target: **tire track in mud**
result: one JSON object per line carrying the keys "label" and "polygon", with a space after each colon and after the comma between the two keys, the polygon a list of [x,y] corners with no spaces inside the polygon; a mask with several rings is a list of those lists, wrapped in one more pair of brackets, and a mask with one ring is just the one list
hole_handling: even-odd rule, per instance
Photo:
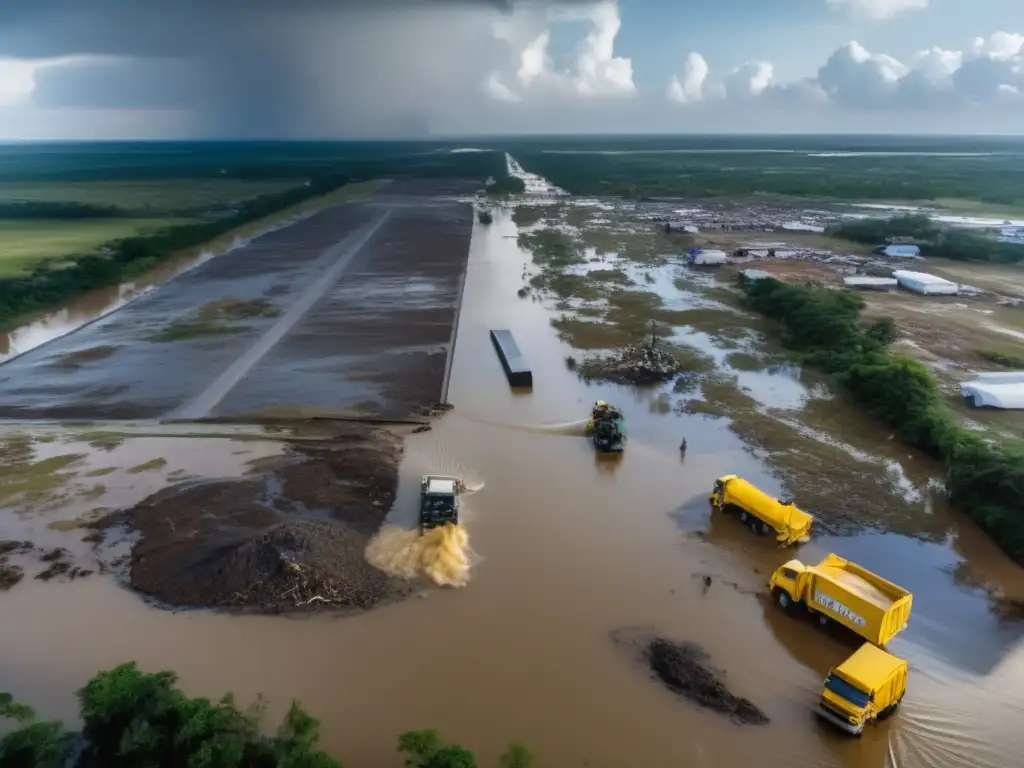
{"label": "tire track in mud", "polygon": [[201,393],[189,403],[172,413],[169,418],[188,420],[204,418],[219,404],[256,364],[280,342],[340,278],[353,259],[392,215],[393,210],[387,210],[353,242],[347,237],[333,247],[335,260],[325,273],[311,285],[305,291],[264,335],[226,369]]}

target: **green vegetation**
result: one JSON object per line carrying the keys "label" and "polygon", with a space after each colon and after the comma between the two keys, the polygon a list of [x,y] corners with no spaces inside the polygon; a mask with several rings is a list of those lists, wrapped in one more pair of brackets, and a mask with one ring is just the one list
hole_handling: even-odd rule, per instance
{"label": "green vegetation", "polygon": [[[582,138],[519,140],[504,147],[527,169],[574,194],[617,196],[633,198],[739,196],[766,195],[838,200],[915,201],[957,200],[1008,206],[1024,207],[1024,189],[1019,182],[1024,165],[1018,140],[868,137],[693,137]],[[940,161],[923,153],[945,153]]]}
{"label": "green vegetation", "polygon": [[884,421],[904,443],[922,450],[946,464],[946,487],[952,501],[983,529],[1013,558],[1024,565],[1024,471],[1024,444],[1018,442],[994,444],[964,427],[943,403],[943,397],[930,370],[920,362],[890,352],[888,346],[898,337],[893,321],[884,318],[866,326],[859,321],[864,302],[860,295],[788,284],[772,279],[745,282],[743,287],[749,307],[779,322],[784,344],[802,354],[806,361],[836,376],[841,387],[861,408]]}
{"label": "green vegetation", "polygon": [[70,220],[5,220],[0,217],[0,278],[25,275],[45,263],[47,269],[54,269],[73,262],[77,255],[95,252],[107,243],[126,238],[149,235],[164,228],[189,223],[178,219],[101,218]]}
{"label": "green vegetation", "polygon": [[549,229],[544,229],[533,233],[519,233],[517,242],[519,247],[532,253],[534,263],[545,269],[563,269],[574,264],[583,263],[584,259],[577,243],[568,235],[560,231]]}
{"label": "green vegetation", "polygon": [[21,201],[19,202],[0,202],[0,219],[18,219],[35,220],[39,219],[58,220],[69,220],[115,218],[126,216],[127,212],[117,206],[68,201]]}
{"label": "green vegetation", "polygon": [[340,187],[346,180],[333,178],[279,193],[262,196],[241,204],[235,214],[214,221],[185,224],[165,228],[151,234],[124,238],[111,243],[102,251],[73,257],[56,267],[47,262],[40,263],[26,276],[0,277],[0,327],[8,327],[26,315],[52,308],[83,292],[115,283],[148,270],[181,250],[202,244],[234,229]]}
{"label": "green vegetation", "polygon": [[[80,735],[69,731],[59,722],[38,720],[33,710],[0,692],[0,719],[13,720],[17,727],[0,738],[0,768],[65,768],[69,763],[77,768],[340,768],[340,763],[319,749],[320,724],[294,701],[274,736],[266,735],[260,728],[264,707],[262,700],[242,711],[229,694],[216,703],[204,698],[190,698],[177,687],[177,677],[173,672],[144,673],[132,661],[96,675],[77,694],[83,726]],[[477,768],[473,753],[455,744],[446,744],[436,730],[409,731],[399,736],[398,749],[406,758],[406,765],[415,768]],[[500,768],[530,768],[535,762],[526,747],[514,742],[501,759]]]}
{"label": "green vegetation", "polygon": [[845,222],[833,229],[830,234],[853,241],[870,245],[882,245],[891,237],[910,237],[920,244],[922,255],[940,257],[962,261],[987,261],[1003,263],[1014,263],[1024,260],[1024,245],[1003,243],[970,230],[939,226],[926,215],[905,215],[886,219],[864,219]]}
{"label": "green vegetation", "polygon": [[262,195],[278,193],[303,184],[301,173],[288,179],[257,181],[223,178],[179,178],[175,179],[68,181],[0,181],[0,218],[5,218],[3,211],[49,211],[52,215],[32,217],[56,219],[80,218],[71,214],[76,210],[112,211],[116,217],[140,216],[148,218],[169,217],[190,218],[217,212]]}
{"label": "green vegetation", "polygon": [[989,349],[982,349],[977,351],[979,356],[997,365],[1008,368],[1019,370],[1024,369],[1024,356],[1018,354],[1006,353],[997,350]]}

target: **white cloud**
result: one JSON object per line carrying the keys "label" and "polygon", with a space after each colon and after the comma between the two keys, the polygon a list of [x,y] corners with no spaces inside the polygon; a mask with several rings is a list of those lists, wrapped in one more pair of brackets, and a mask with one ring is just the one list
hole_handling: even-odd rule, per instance
{"label": "white cloud", "polygon": [[37,74],[44,68],[66,66],[115,58],[113,57],[87,56],[67,56],[58,58],[36,59],[17,59],[0,57],[0,108],[29,102],[36,89]]}
{"label": "white cloud", "polygon": [[[510,78],[500,71],[490,72],[487,91],[494,98],[504,101],[520,101],[533,91],[540,91],[543,97],[572,95],[581,98],[597,98],[629,96],[636,93],[631,59],[615,56],[614,44],[621,27],[621,17],[617,0],[605,0],[596,4],[570,9],[555,9],[545,14],[543,28],[523,41],[524,31],[536,27],[536,16],[528,8],[520,23],[516,21],[516,10],[511,17],[495,22],[493,33],[495,37],[508,43],[516,52],[515,88],[509,85]],[[572,65],[558,70],[549,52],[552,24],[583,20],[591,23],[591,29],[575,48]]]}
{"label": "white cloud", "polygon": [[7,106],[28,100],[35,88],[35,71],[37,66],[34,62],[10,59],[1,59],[0,64],[0,106]]}
{"label": "white cloud", "polygon": [[849,12],[855,15],[874,20],[884,20],[909,11],[922,10],[928,7],[930,0],[826,0],[827,5],[832,8]]}
{"label": "white cloud", "polygon": [[773,65],[766,61],[750,61],[729,73],[724,80],[725,95],[729,100],[748,101],[759,98],[772,83],[774,71]]}
{"label": "white cloud", "polygon": [[975,39],[967,51],[947,50],[935,47],[915,53],[904,62],[885,54],[872,52],[853,40],[834,51],[813,77],[789,83],[774,83],[772,64],[761,61],[750,62],[728,73],[719,81],[714,78],[704,58],[698,54],[690,54],[682,73],[670,81],[668,97],[677,103],[716,102],[722,104],[760,101],[778,105],[831,105],[842,108],[863,110],[875,108],[960,110],[964,108],[1024,106],[1024,35],[998,32],[988,37]]}
{"label": "white cloud", "polygon": [[502,83],[497,73],[492,73],[486,83],[486,92],[489,97],[497,101],[512,102],[516,102],[520,101],[520,97],[514,92]]}
{"label": "white cloud", "polygon": [[700,102],[705,97],[704,90],[709,74],[709,65],[701,53],[691,52],[687,56],[680,74],[673,76],[668,87],[668,96],[671,100],[681,104]]}

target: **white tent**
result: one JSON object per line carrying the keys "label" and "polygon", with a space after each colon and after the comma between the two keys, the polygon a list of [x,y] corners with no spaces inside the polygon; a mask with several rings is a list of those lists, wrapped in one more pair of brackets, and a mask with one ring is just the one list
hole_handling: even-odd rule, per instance
{"label": "white tent", "polygon": [[987,373],[979,374],[978,378],[973,381],[961,385],[961,393],[969,403],[976,407],[986,407],[1002,409],[1024,409],[1024,372],[1006,372],[1004,373]]}
{"label": "white tent", "polygon": [[892,275],[904,289],[927,295],[956,295],[959,289],[957,284],[947,280],[931,274],[904,270],[895,270]]}

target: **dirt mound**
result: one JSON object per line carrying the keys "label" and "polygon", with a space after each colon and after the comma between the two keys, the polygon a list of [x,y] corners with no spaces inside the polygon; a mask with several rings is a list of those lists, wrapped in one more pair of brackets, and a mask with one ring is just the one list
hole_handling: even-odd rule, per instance
{"label": "dirt mound", "polygon": [[331,606],[366,609],[385,599],[400,596],[408,590],[403,585],[367,563],[363,555],[367,537],[347,524],[330,521],[296,520],[285,522],[252,539],[222,550],[213,558],[196,566],[191,576],[200,583],[210,583],[202,596],[205,603],[224,606],[247,605],[268,608]]}
{"label": "dirt mound", "polygon": [[655,677],[672,691],[703,707],[728,715],[735,721],[742,724],[765,724],[769,722],[768,716],[749,700],[735,695],[726,686],[721,672],[714,670],[707,665],[708,654],[695,644],[683,642],[676,642],[654,635],[647,630],[628,629],[612,632],[613,641],[632,650],[641,661],[647,665]]}
{"label": "dirt mound", "polygon": [[768,722],[768,717],[749,700],[732,694],[717,674],[703,664],[708,656],[698,646],[685,643],[677,643],[661,638],[655,638],[647,645],[646,656],[652,672],[671,690],[702,706],[730,715],[742,723],[763,724]]}
{"label": "dirt mound", "polygon": [[622,384],[652,384],[666,381],[674,377],[681,369],[681,363],[670,351],[659,345],[629,345],[615,353],[603,357],[587,358],[579,365],[579,375],[585,379],[610,381]]}
{"label": "dirt mound", "polygon": [[131,587],[169,606],[239,608],[271,613],[335,606],[362,610],[409,593],[409,585],[370,566],[364,555],[367,543],[380,526],[394,500],[402,445],[397,435],[361,426],[345,427],[329,441],[313,446],[294,447],[284,466],[238,480],[199,483],[158,493],[130,510],[104,519],[96,527],[125,526],[140,537],[132,549],[128,577]]}

